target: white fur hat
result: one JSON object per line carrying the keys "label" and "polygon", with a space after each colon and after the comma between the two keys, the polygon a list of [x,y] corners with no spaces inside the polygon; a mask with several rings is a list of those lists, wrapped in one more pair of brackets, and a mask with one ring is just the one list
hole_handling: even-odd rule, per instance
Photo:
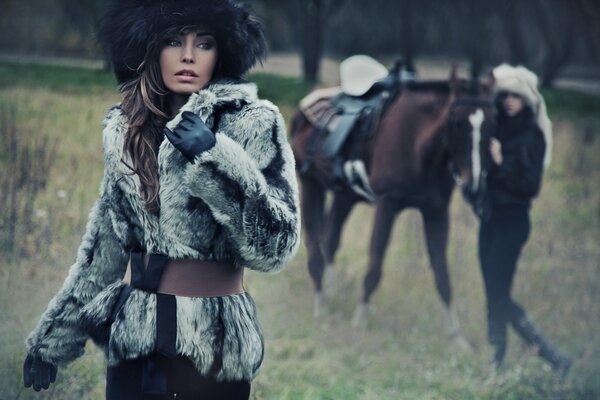
{"label": "white fur hat", "polygon": [[538,78],[535,73],[522,66],[513,67],[507,64],[502,64],[493,69],[493,75],[495,80],[494,93],[498,94],[503,92],[507,92],[519,95],[533,111],[538,125],[543,132],[546,144],[546,149],[544,159],[544,166],[547,168],[551,161],[551,156],[553,140],[552,135],[552,124],[548,116],[545,102],[538,89]]}

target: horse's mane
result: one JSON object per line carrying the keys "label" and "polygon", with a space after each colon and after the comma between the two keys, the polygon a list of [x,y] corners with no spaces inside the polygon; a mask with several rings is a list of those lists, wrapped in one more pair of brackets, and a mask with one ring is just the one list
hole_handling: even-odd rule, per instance
{"label": "horse's mane", "polygon": [[450,85],[448,81],[436,80],[423,80],[419,81],[410,81],[405,84],[405,88],[412,91],[433,91],[442,93],[446,93],[450,91]]}
{"label": "horse's mane", "polygon": [[404,87],[410,91],[420,92],[421,91],[428,91],[443,94],[448,94],[452,88],[456,89],[461,95],[474,96],[478,96],[481,92],[484,86],[483,82],[464,79],[459,79],[454,82],[447,80],[432,80],[410,81],[406,83]]}

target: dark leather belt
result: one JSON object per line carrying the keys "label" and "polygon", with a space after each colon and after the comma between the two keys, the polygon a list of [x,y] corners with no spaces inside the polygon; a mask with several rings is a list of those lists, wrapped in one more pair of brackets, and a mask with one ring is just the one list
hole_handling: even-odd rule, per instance
{"label": "dark leather belt", "polygon": [[[122,290],[113,313],[113,321],[134,288],[156,294],[156,342],[155,351],[171,358],[177,356],[176,348],[177,336],[177,323],[176,296],[193,297],[218,297],[243,293],[243,268],[235,268],[234,264],[223,262],[211,262],[187,259],[181,260],[171,260],[166,255],[158,254],[148,254],[140,252],[131,252],[130,259],[123,281],[127,284]],[[156,361],[155,356],[151,354],[145,360],[142,376],[142,389],[145,394],[165,394],[167,389],[166,375],[162,367]],[[216,356],[211,372],[216,374],[221,366],[221,358]]]}
{"label": "dark leather belt", "polygon": [[245,291],[243,285],[243,268],[236,268],[233,264],[225,262],[213,262],[188,259],[172,260],[163,255],[158,254],[132,253],[123,281],[133,287],[151,292],[189,297],[217,297],[243,293]]}

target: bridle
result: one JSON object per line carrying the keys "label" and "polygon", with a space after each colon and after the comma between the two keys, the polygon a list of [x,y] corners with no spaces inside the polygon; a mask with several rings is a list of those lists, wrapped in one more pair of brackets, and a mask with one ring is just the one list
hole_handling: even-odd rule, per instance
{"label": "bridle", "polygon": [[[493,115],[494,107],[494,103],[490,100],[469,96],[467,97],[461,97],[454,100],[451,106],[448,119],[448,126],[447,133],[450,137],[454,137],[455,122],[457,121],[456,113],[458,109],[465,107],[491,109]],[[473,196],[468,196],[467,200],[471,203],[477,215],[483,217],[487,213],[485,205],[485,194],[487,189],[486,180],[488,173],[485,165],[481,165],[481,169],[478,177],[480,185]],[[449,167],[454,183],[461,188],[463,184],[459,168],[452,158],[452,153],[450,155]]]}

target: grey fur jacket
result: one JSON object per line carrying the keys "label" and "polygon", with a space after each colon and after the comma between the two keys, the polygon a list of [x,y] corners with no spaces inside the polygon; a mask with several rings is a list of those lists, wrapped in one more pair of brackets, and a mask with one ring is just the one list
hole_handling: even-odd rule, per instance
{"label": "grey fur jacket", "polygon": [[[216,134],[216,145],[189,163],[165,137],[158,152],[161,209],[159,217],[147,212],[139,195],[137,175],[130,175],[121,161],[124,137],[129,122],[118,104],[109,110],[104,121],[103,139],[105,168],[99,198],[90,213],[88,224],[76,257],[62,288],[52,300],[35,329],[26,340],[28,351],[51,363],[63,365],[82,355],[86,339],[91,338],[105,350],[109,365],[149,354],[155,349],[156,327],[156,294],[134,289],[112,323],[111,314],[119,296],[130,249],[137,249],[152,253],[163,253],[173,259],[186,258],[214,261],[232,260],[240,268],[245,267],[260,271],[278,271],[295,254],[299,243],[300,217],[293,155],[287,141],[283,119],[277,107],[270,102],[258,99],[256,85],[247,82],[221,80],[192,95],[181,110],[197,113]],[[176,297],[177,352],[191,359],[201,373],[206,374],[212,366],[216,347],[221,346],[222,367],[216,376],[219,380],[252,380],[262,362],[263,346],[261,329],[257,319],[254,301],[248,293],[237,295],[207,298]],[[166,124],[172,130],[181,119],[179,114]]]}

